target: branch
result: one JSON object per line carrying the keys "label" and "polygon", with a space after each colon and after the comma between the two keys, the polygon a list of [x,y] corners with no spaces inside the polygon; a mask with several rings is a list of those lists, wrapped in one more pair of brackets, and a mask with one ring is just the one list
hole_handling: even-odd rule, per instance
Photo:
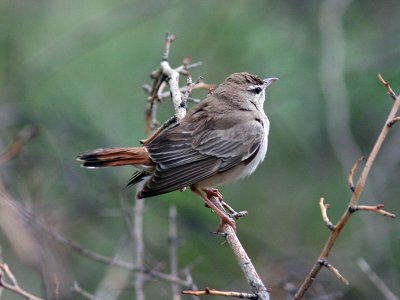
{"label": "branch", "polygon": [[[26,291],[21,288],[18,283],[17,280],[14,275],[9,268],[7,264],[0,263],[0,286],[7,290],[8,290],[27,299],[32,300],[44,300],[41,298],[37,297]],[[8,284],[5,280],[5,276],[6,277],[12,282]]]}
{"label": "branch", "polygon": [[228,297],[232,297],[244,299],[251,299],[255,300],[259,299],[257,295],[255,294],[244,293],[240,292],[226,291],[222,291],[206,288],[204,290],[192,291],[184,291],[181,293],[185,294],[197,296],[210,295]]}
{"label": "branch", "polygon": [[324,198],[322,197],[321,196],[319,204],[320,206],[322,217],[323,220],[326,226],[332,231],[336,230],[335,229],[335,226],[329,219],[327,215],[327,210],[330,206],[329,204],[325,204],[324,202]]}
{"label": "branch", "polygon": [[72,291],[79,294],[80,295],[86,299],[93,300],[103,300],[99,298],[80,287],[78,283],[75,281],[73,284]]}
{"label": "branch", "polygon": [[[386,125],[394,119],[400,107],[400,96],[396,96],[396,99],[393,103],[391,110],[388,115],[387,119],[373,147],[359,178],[353,192],[347,208],[331,233],[320,254],[310,271],[296,293],[293,299],[302,299],[306,292],[311,286],[322,267],[319,261],[326,261],[326,259],[329,255],[335,243],[337,238],[351,216],[354,209],[373,211],[390,217],[394,217],[394,215],[382,210],[383,206],[379,205],[374,207],[362,206],[357,206],[362,192],[363,192],[366,181],[373,164],[391,128],[392,127]],[[352,184],[352,176],[357,166],[357,162],[353,166],[349,176],[350,187]],[[383,79],[380,75],[379,78],[389,92],[393,90],[390,87]]]}
{"label": "branch", "polygon": [[[146,145],[153,140],[158,134],[171,125],[181,120],[185,117],[187,109],[186,101],[188,96],[186,98],[182,96],[182,92],[190,91],[195,87],[188,85],[183,90],[179,86],[179,75],[182,74],[186,76],[190,76],[188,70],[195,68],[201,65],[201,62],[190,64],[191,58],[184,59],[183,64],[175,69],[170,66],[169,59],[169,55],[171,43],[176,39],[175,35],[167,33],[165,40],[165,45],[162,58],[159,69],[158,69],[150,73],[153,80],[153,85],[149,91],[147,86],[145,86],[145,90],[147,90],[149,94],[148,101],[148,107],[146,110],[146,133],[148,137],[146,140],[139,141],[143,144]],[[166,86],[166,82],[169,87],[168,95],[171,96],[175,111],[175,115],[168,120],[159,128],[154,132],[153,132],[158,123],[156,116],[156,102],[159,101],[166,96],[163,92],[163,90]],[[200,88],[209,88],[210,85],[203,84]]]}
{"label": "branch", "polygon": [[349,281],[344,277],[342,276],[338,270],[325,260],[319,260],[319,264],[322,266],[326,267],[328,269],[337,277],[341,280],[344,284],[349,285]]}
{"label": "branch", "polygon": [[184,286],[188,286],[186,281],[158,271],[145,268],[141,268],[132,263],[103,255],[85,248],[75,241],[69,239],[44,222],[43,220],[39,220],[33,215],[15,201],[4,192],[0,192],[0,204],[5,205],[10,208],[17,214],[20,215],[26,226],[30,227],[34,226],[47,234],[57,242],[75,251],[79,254],[83,256],[98,262],[136,272],[141,272],[153,278],[178,284]]}
{"label": "branch", "polygon": [[[144,251],[143,228],[143,220],[144,206],[145,202],[141,200],[134,199],[135,203],[134,211],[133,224],[132,231],[133,243],[135,247],[135,259],[134,257],[135,264],[138,269],[144,269]],[[137,272],[135,277],[135,281],[134,283],[136,299],[141,300],[145,300],[144,293],[144,284],[145,280],[143,272]]]}
{"label": "branch", "polygon": [[366,158],[362,157],[358,158],[352,167],[349,172],[348,179],[348,184],[351,191],[354,192],[355,186],[354,188],[353,177],[355,172],[359,166],[361,162],[362,161]]}
{"label": "branch", "polygon": [[[169,211],[169,234],[168,238],[169,242],[170,258],[170,263],[171,275],[178,278],[178,257],[177,250],[178,246],[177,227],[177,211],[176,206],[172,205]],[[173,300],[180,300],[179,287],[176,283],[172,283],[171,287],[172,289]]]}
{"label": "branch", "polygon": [[397,97],[396,93],[393,91],[388,82],[384,80],[380,73],[378,75],[378,80],[384,85],[387,90],[387,92],[391,97],[393,101],[395,101]]}
{"label": "branch", "polygon": [[357,263],[360,269],[367,275],[369,279],[377,288],[382,294],[385,298],[387,300],[398,300],[400,299],[393,294],[393,293],[382,280],[374,271],[372,271],[369,265],[363,258],[358,258]]}
{"label": "branch", "polygon": [[9,144],[4,151],[0,153],[0,165],[5,163],[6,162],[7,162],[16,156],[22,149],[24,145],[24,144],[37,135],[38,131],[37,127],[33,125],[28,125],[19,131],[19,132],[15,137],[13,141]]}
{"label": "branch", "polygon": [[[235,231],[228,223],[224,223],[222,227],[222,231],[228,244],[231,248],[242,271],[247,280],[247,281],[251,288],[253,293],[257,296],[259,300],[270,300],[269,292],[262,281],[250,259],[237,236]],[[211,197],[210,200],[217,206],[223,210],[222,202],[216,197]]]}
{"label": "branch", "polygon": [[384,205],[385,204],[378,204],[374,206],[361,205],[351,206],[349,207],[350,213],[352,213],[358,211],[370,211],[375,212],[384,216],[395,218],[395,215],[391,213],[384,210],[383,211]]}

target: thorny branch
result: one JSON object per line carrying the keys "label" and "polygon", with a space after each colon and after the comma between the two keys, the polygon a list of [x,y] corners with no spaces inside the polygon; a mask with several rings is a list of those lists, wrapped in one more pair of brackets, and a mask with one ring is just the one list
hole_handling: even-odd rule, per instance
{"label": "thorny branch", "polygon": [[373,211],[385,216],[394,217],[394,215],[388,212],[382,210],[383,205],[371,206],[358,205],[361,194],[363,192],[366,181],[373,164],[382,146],[385,139],[391,128],[392,122],[398,118],[396,115],[400,107],[400,96],[395,94],[388,83],[387,83],[379,73],[378,78],[386,88],[389,94],[394,100],[393,105],[385,123],[374,145],[357,182],[353,189],[353,175],[355,170],[358,166],[360,162],[356,162],[350,170],[348,182],[352,191],[352,195],[347,208],[340,219],[334,227],[318,258],[303,282],[295,294],[294,299],[302,299],[305,294],[315,280],[316,277],[324,265],[319,262],[323,261],[325,262],[330,253],[335,243],[337,238],[354,211],[361,210]]}

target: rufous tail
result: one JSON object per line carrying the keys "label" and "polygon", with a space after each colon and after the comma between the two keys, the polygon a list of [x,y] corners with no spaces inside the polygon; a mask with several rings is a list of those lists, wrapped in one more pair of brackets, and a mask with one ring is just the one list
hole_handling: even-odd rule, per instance
{"label": "rufous tail", "polygon": [[151,166],[154,164],[149,156],[146,147],[126,147],[124,148],[108,148],[102,149],[102,148],[87,152],[78,156],[77,160],[83,161],[82,166],[88,168],[111,167],[117,166],[132,165],[140,165]]}

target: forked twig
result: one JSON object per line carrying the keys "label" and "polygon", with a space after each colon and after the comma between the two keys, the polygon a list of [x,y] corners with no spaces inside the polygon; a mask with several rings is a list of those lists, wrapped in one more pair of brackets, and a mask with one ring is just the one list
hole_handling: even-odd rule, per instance
{"label": "forked twig", "polygon": [[[6,263],[0,263],[0,286],[7,290],[8,290],[25,298],[25,299],[34,300],[44,300],[26,291],[20,287],[18,282],[14,275]],[[10,283],[6,282],[5,277],[7,277],[10,282]]]}
{"label": "forked twig", "polygon": [[[373,207],[367,206],[359,206],[358,204],[361,194],[362,193],[368,176],[372,166],[382,146],[385,139],[391,128],[388,124],[394,120],[400,107],[400,97],[395,94],[388,83],[387,83],[379,73],[378,78],[384,84],[390,96],[395,100],[389,113],[386,121],[374,145],[358,180],[356,185],[352,188],[353,192],[347,208],[340,219],[334,227],[317,260],[295,294],[294,299],[302,299],[305,294],[315,280],[315,279],[322,267],[320,261],[326,261],[326,259],[329,255],[341,231],[355,210],[367,210],[376,212],[385,216],[394,217],[394,215],[382,210],[383,207],[378,205]],[[353,166],[350,172],[348,181],[351,188],[353,185],[353,174],[359,163],[356,162]]]}

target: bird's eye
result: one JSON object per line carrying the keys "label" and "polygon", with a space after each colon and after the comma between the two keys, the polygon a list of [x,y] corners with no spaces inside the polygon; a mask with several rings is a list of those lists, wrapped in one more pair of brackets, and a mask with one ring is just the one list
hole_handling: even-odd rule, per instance
{"label": "bird's eye", "polygon": [[259,86],[255,85],[254,86],[250,86],[248,89],[248,91],[253,92],[251,93],[259,94],[261,93],[263,89]]}

